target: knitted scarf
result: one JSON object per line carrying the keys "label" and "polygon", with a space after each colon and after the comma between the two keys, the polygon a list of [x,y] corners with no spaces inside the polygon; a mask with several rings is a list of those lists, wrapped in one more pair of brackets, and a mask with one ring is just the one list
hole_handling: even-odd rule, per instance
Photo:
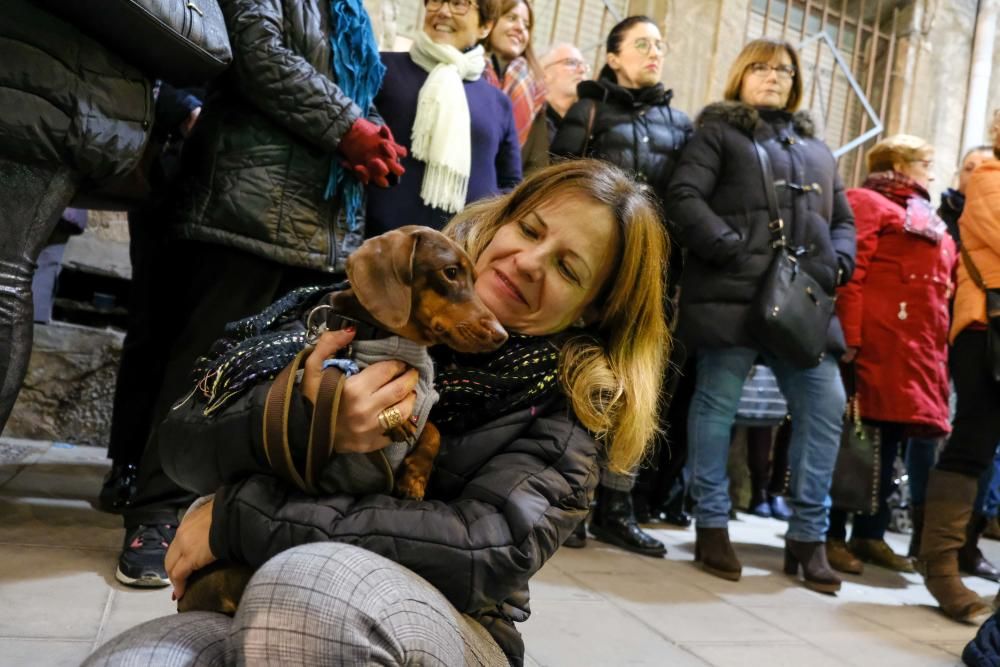
{"label": "knitted scarf", "polygon": [[879,193],[905,210],[904,230],[934,243],[938,243],[947,231],[947,226],[934,210],[930,201],[930,196],[926,188],[908,176],[893,170],[871,173],[861,186]]}
{"label": "knitted scarf", "polygon": [[556,338],[511,334],[507,343],[495,352],[477,355],[456,353],[449,350],[443,354],[451,356],[449,362],[441,363],[445,360],[439,354],[434,385],[440,396],[439,402],[432,410],[430,419],[444,433],[465,432],[500,416],[531,405],[538,405],[559,389],[558,374],[559,344]]}
{"label": "knitted scarf", "polygon": [[409,52],[414,63],[430,74],[419,91],[416,115],[411,136],[411,144],[413,157],[427,164],[419,194],[426,205],[456,214],[465,206],[471,169],[471,119],[463,82],[479,80],[485,66],[484,50],[481,45],[463,53],[451,45],[435,43],[425,32],[419,30]]}
{"label": "knitted scarf", "polygon": [[544,105],[547,91],[543,82],[536,79],[526,58],[522,56],[515,59],[508,64],[501,83],[493,59],[488,61],[484,77],[487,81],[506,94],[511,100],[514,120],[520,144],[523,147],[527,140],[532,124]]}
{"label": "knitted scarf", "polygon": [[[366,116],[374,98],[380,88],[386,68],[381,61],[373,30],[362,0],[330,0],[330,39],[332,68],[338,87],[361,108],[362,116]],[[345,212],[349,231],[358,231],[357,214],[362,204],[363,186],[349,171],[341,166],[338,157],[333,157],[325,197],[329,199],[339,192]]]}

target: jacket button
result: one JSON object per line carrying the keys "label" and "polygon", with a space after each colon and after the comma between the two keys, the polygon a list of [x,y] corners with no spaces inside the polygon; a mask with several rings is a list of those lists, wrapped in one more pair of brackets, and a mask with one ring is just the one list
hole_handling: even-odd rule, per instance
{"label": "jacket button", "polygon": [[916,275],[914,274],[910,274],[909,278],[912,280],[916,279]]}

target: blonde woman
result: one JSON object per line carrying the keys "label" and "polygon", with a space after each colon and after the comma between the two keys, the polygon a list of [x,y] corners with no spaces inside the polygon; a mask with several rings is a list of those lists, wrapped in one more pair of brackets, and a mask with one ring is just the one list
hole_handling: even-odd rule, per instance
{"label": "blonde woman", "polygon": [[[845,399],[837,362],[845,346],[837,319],[828,322],[827,352],[813,368],[802,368],[766,349],[766,341],[753,337],[748,324],[756,296],[775,255],[767,190],[774,188],[788,246],[801,270],[807,272],[829,295],[851,276],[855,246],[853,218],[830,149],[815,136],[809,115],[797,112],[802,96],[798,54],[788,42],[764,38],[747,43],[730,69],[724,101],[704,108],[670,183],[666,209],[687,252],[681,283],[679,338],[696,350],[696,387],[689,415],[688,439],[692,494],[696,502],[697,537],[695,558],[708,573],[738,581],[743,569],[727,532],[730,507],[726,469],[731,430],[745,377],[759,354],[772,369],[788,402],[792,425],[789,453],[791,517],[786,535],[785,570],[791,575],[802,569],[807,587],[824,593],[839,590],[841,582],[827,564],[824,546],[828,522],[828,493],[839,444]],[[772,169],[763,169],[754,143],[766,151]]]}
{"label": "blonde woman", "polygon": [[[528,618],[528,582],[586,513],[597,483],[600,458],[616,471],[632,470],[655,431],[657,394],[669,336],[664,324],[661,288],[666,242],[655,206],[630,178],[613,166],[593,161],[572,161],[540,170],[508,195],[468,207],[445,230],[467,249],[477,268],[476,292],[512,335],[498,352],[485,355],[447,355],[439,359],[438,387],[443,397],[430,416],[444,434],[427,499],[417,502],[384,495],[306,497],[272,476],[254,453],[268,383],[264,383],[212,418],[205,418],[199,405],[173,413],[164,431],[164,462],[181,484],[200,493],[215,493],[215,501],[187,514],[168,555],[168,570],[180,596],[188,574],[220,558],[259,566],[234,618],[194,612],[141,625],[104,646],[88,665],[125,664],[139,652],[161,665],[193,645],[207,646],[200,659],[225,651],[228,637],[238,660],[295,664],[408,664],[437,658],[435,664],[521,665],[524,648],[513,622]],[[409,417],[413,377],[392,361],[374,364],[347,380],[341,404],[339,419],[334,447],[339,451],[372,451],[388,444],[376,422],[379,412],[393,406]],[[353,339],[350,332],[325,333],[307,363],[302,386],[311,387],[324,359]],[[474,377],[477,393],[443,391],[442,375],[452,387]],[[533,359],[529,378],[511,380],[512,371],[523,377],[520,359]]]}

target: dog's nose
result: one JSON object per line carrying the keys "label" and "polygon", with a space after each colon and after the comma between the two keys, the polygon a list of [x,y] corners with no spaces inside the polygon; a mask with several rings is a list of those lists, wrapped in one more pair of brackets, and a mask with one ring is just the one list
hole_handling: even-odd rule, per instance
{"label": "dog's nose", "polygon": [[495,318],[483,318],[480,323],[488,334],[492,343],[499,347],[501,345],[507,340],[508,334],[506,331]]}

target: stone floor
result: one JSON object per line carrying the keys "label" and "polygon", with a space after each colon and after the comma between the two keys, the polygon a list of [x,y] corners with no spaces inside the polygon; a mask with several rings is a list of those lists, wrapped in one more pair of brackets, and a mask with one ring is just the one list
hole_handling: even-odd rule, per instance
{"label": "stone floor", "polygon": [[[522,626],[531,666],[636,665],[797,666],[870,665],[879,667],[959,664],[959,654],[976,629],[955,624],[938,614],[916,575],[901,575],[872,567],[864,577],[850,577],[837,597],[811,593],[780,573],[783,525],[779,522],[744,516],[731,524],[732,536],[745,565],[743,581],[733,584],[708,575],[692,566],[693,530],[655,530],[670,548],[668,558],[656,561],[592,543],[585,550],[562,549],[532,581],[532,619]],[[91,506],[107,465],[101,449],[56,443],[0,439],[0,662],[4,667],[76,665],[95,647],[130,626],[173,611],[169,590],[137,591],[117,584],[112,576],[121,534],[117,517],[98,512]],[[967,579],[980,594],[992,596],[998,587],[983,580]],[[986,541],[983,549],[1000,561],[1000,543]],[[903,536],[889,535],[897,551],[905,546]]]}

